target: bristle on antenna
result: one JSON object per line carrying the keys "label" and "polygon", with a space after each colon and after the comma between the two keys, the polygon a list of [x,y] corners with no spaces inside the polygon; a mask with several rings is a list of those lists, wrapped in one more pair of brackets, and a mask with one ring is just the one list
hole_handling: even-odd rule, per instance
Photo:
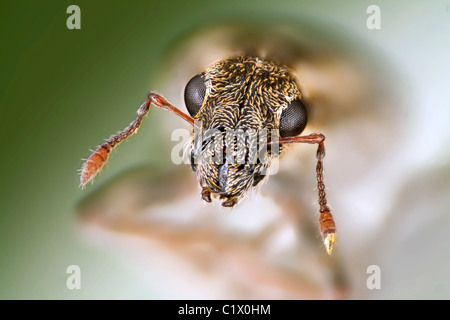
{"label": "bristle on antenna", "polygon": [[86,184],[94,178],[101,170],[104,165],[107,161],[111,148],[107,142],[96,149],[89,157],[84,163],[81,169],[80,181],[80,185],[83,189]]}

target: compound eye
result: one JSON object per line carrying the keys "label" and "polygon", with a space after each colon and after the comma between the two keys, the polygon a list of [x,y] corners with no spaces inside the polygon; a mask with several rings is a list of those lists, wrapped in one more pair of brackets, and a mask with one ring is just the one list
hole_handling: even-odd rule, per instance
{"label": "compound eye", "polygon": [[198,112],[203,103],[206,91],[206,87],[204,75],[203,73],[193,77],[187,84],[185,88],[184,95],[185,102],[188,112],[193,118]]}
{"label": "compound eye", "polygon": [[283,110],[281,115],[279,128],[279,132],[281,137],[290,137],[299,135],[304,129],[306,125],[307,121],[307,115],[305,107],[299,97],[291,102],[287,108]]}

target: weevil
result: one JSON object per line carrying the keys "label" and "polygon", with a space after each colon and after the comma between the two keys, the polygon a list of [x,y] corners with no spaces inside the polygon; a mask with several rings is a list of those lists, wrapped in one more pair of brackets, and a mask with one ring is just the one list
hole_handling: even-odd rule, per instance
{"label": "weevil", "polygon": [[[273,161],[286,150],[285,146],[294,143],[317,144],[317,157],[316,174],[319,201],[319,230],[327,253],[331,255],[336,241],[336,228],[331,211],[327,204],[323,174],[323,159],[325,155],[324,134],[318,133],[300,136],[307,124],[307,115],[302,92],[293,75],[288,68],[273,61],[252,56],[238,56],[216,62],[210,66],[203,72],[194,76],[186,85],[184,95],[188,115],[173,105],[159,93],[151,92],[146,100],[137,111],[138,116],[129,126],[97,147],[84,163],[81,169],[80,185],[83,187],[99,173],[106,162],[112,149],[135,133],[140,127],[152,104],[174,113],[192,125],[192,138],[188,148],[191,160],[191,167],[196,174],[201,188],[201,196],[204,201],[212,202],[211,196],[219,196],[223,207],[234,207],[250,188],[255,187],[266,178],[268,169]],[[199,140],[198,135],[204,137]]]}

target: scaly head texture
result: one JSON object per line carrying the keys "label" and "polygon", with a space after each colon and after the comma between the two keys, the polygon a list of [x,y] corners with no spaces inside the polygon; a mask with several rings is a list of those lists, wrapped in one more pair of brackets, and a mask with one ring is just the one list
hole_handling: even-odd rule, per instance
{"label": "scaly head texture", "polygon": [[201,185],[210,189],[213,194],[218,194],[224,201],[223,206],[232,206],[245,194],[248,189],[261,181],[269,167],[273,157],[278,156],[279,152],[273,152],[269,147],[263,156],[260,151],[268,146],[263,142],[280,137],[277,131],[271,131],[279,129],[281,113],[295,99],[301,99],[301,93],[293,76],[286,67],[278,65],[268,60],[262,60],[256,57],[236,57],[217,62],[205,70],[204,77],[206,84],[206,93],[201,107],[194,118],[200,125],[199,132],[202,136],[202,142],[191,146],[191,158],[196,159],[195,168]]}

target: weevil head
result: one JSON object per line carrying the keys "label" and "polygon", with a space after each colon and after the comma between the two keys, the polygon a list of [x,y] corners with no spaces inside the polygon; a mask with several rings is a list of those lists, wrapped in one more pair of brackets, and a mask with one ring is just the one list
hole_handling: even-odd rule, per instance
{"label": "weevil head", "polygon": [[272,144],[268,145],[267,142],[282,137],[294,136],[300,134],[306,125],[306,111],[302,101],[302,95],[293,76],[286,67],[278,65],[271,61],[252,57],[238,57],[220,61],[207,68],[204,72],[193,77],[185,87],[185,101],[188,111],[196,122],[193,133],[194,137],[191,147],[191,158],[192,168],[196,171],[201,185],[210,189],[212,193],[220,196],[224,201],[223,206],[232,206],[245,194],[248,189],[262,181],[266,175],[272,161],[282,150],[282,145]]}

